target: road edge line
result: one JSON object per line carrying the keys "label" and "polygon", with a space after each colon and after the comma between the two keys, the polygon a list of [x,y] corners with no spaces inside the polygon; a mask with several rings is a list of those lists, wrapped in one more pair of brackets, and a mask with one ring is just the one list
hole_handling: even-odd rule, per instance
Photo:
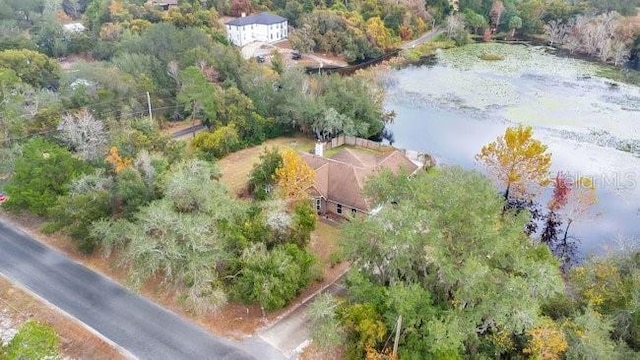
{"label": "road edge line", "polygon": [[22,291],[42,302],[46,306],[58,312],[62,315],[84,328],[119,352],[125,359],[135,360],[139,359],[136,356],[104,335],[61,308],[55,305],[22,284],[0,272],[0,276]]}

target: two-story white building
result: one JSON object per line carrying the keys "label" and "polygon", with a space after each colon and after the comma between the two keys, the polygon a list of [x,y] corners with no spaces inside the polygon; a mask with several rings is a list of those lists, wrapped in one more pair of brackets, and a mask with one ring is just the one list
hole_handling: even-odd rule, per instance
{"label": "two-story white building", "polygon": [[243,46],[251,42],[260,41],[269,43],[278,41],[287,38],[288,34],[288,22],[286,18],[266,12],[264,12],[248,16],[244,16],[232,20],[226,23],[229,41],[238,46]]}

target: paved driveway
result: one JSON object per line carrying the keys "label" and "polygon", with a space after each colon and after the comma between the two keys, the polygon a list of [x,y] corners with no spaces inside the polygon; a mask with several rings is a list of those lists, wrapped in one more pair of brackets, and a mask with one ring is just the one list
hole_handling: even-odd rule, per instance
{"label": "paved driveway", "polygon": [[[0,220],[0,272],[12,281],[20,284],[59,308],[65,311],[140,359],[171,360],[196,359],[247,360],[255,358],[227,340],[215,337],[195,325],[143,298],[132,293],[109,279],[74,262],[62,254],[45,246]],[[258,344],[248,349],[255,354],[265,353],[260,346],[265,344]],[[270,358],[258,356],[261,359]]]}

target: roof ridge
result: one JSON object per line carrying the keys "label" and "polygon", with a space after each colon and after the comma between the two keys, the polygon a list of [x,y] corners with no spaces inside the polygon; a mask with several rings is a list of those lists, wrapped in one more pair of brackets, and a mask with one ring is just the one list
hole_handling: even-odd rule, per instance
{"label": "roof ridge", "polygon": [[348,148],[343,149],[350,154],[354,157],[355,157],[357,161],[361,164],[361,167],[366,167],[364,163],[360,157],[358,156],[356,152],[352,151],[352,149]]}
{"label": "roof ridge", "polygon": [[388,160],[390,157],[397,153],[400,154],[402,153],[399,150],[394,148],[394,150],[387,155],[383,157],[381,161],[379,161],[376,165],[376,167],[378,167]]}

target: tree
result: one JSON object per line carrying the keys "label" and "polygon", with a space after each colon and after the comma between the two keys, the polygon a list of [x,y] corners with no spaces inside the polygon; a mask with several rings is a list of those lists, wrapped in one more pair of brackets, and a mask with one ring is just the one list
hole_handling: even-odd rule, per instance
{"label": "tree", "polygon": [[0,354],[3,359],[11,360],[34,359],[57,358],[58,354],[59,339],[54,329],[48,325],[39,323],[38,321],[29,320],[22,325],[6,347],[0,347]]}
{"label": "tree", "polygon": [[68,150],[41,138],[33,138],[23,145],[21,155],[15,161],[14,172],[5,188],[10,197],[8,201],[4,204],[7,208],[17,210],[28,210],[38,215],[46,215],[56,202],[58,197],[67,193],[67,186],[72,179],[86,171],[88,167],[84,162],[74,157]]}
{"label": "tree", "polygon": [[464,22],[462,17],[459,13],[454,15],[450,15],[446,18],[445,22],[445,26],[446,36],[450,39],[454,40],[457,45],[465,45],[468,41],[468,34],[464,26]]}
{"label": "tree", "polygon": [[595,312],[601,318],[611,320],[612,330],[607,336],[616,341],[624,341],[633,351],[640,352],[640,317],[637,312],[638,306],[637,292],[640,287],[640,279],[637,275],[640,269],[640,254],[639,250],[620,249],[620,251],[608,255],[604,257],[594,258],[587,261],[572,269],[569,273],[569,284],[575,292],[575,300],[580,307],[587,307]]}
{"label": "tree", "polygon": [[530,194],[530,187],[546,185],[549,181],[548,174],[552,156],[547,151],[547,146],[533,138],[533,131],[531,127],[525,127],[521,126],[507,128],[504,135],[499,137],[493,142],[484,146],[475,158],[486,166],[490,174],[500,185],[505,187],[504,199],[508,201],[510,197],[521,198]]}
{"label": "tree", "polygon": [[524,353],[532,356],[533,358],[549,360],[560,360],[568,348],[568,344],[564,334],[557,324],[550,319],[545,319],[536,327],[527,331],[527,334],[530,338],[527,346],[524,350]]}
{"label": "tree", "polygon": [[177,98],[178,102],[184,105],[185,110],[189,110],[193,121],[199,115],[203,116],[203,123],[210,126],[217,120],[217,109],[216,98],[217,90],[215,86],[209,82],[202,72],[197,68],[192,66],[185,69],[180,75],[181,85]]}
{"label": "tree", "polygon": [[[554,254],[558,254],[555,249],[560,245],[559,240],[559,235],[561,234],[562,218],[558,212],[565,207],[568,202],[572,184],[565,174],[559,172],[553,180],[553,194],[551,199],[548,204],[548,211],[544,221],[544,226],[541,235],[541,242],[548,245]],[[559,251],[562,253],[570,253],[567,251]]]}
{"label": "tree", "polygon": [[384,24],[380,18],[376,16],[368,19],[365,26],[365,32],[370,41],[378,47],[382,49],[389,49],[393,44],[393,40],[391,34]]}
{"label": "tree", "polygon": [[516,30],[522,28],[523,24],[522,18],[521,18],[517,16],[512,16],[511,18],[510,16],[508,23],[508,27],[511,32],[511,37],[512,39],[515,35]]}
{"label": "tree", "polygon": [[302,199],[307,196],[307,191],[313,184],[315,180],[315,173],[303,159],[292,149],[289,148],[282,151],[282,166],[276,170],[276,175],[278,190],[282,197],[293,201]]}
{"label": "tree", "polygon": [[[371,203],[382,205],[382,210],[374,216],[353,220],[344,226],[344,255],[352,261],[365,279],[348,280],[349,298],[352,303],[371,304],[384,320],[387,327],[392,328],[399,313],[411,320],[401,333],[400,357],[457,356],[468,354],[491,357],[500,352],[492,336],[504,332],[508,337],[521,336],[541,323],[540,305],[548,297],[563,292],[563,284],[557,264],[547,247],[533,243],[522,231],[522,225],[529,220],[524,214],[514,217],[501,215],[503,201],[490,182],[480,174],[455,168],[444,168],[433,174],[422,172],[408,182],[390,175],[371,178],[365,190],[395,188],[394,197],[371,198]],[[381,350],[381,343],[376,343],[376,349]]]}
{"label": "tree", "polygon": [[592,180],[586,177],[581,177],[571,184],[566,204],[564,208],[559,210],[565,217],[566,225],[562,232],[562,236],[559,240],[559,246],[558,250],[562,250],[556,255],[561,259],[564,271],[575,260],[573,257],[576,249],[572,249],[576,240],[569,236],[569,231],[570,227],[574,222],[587,215],[591,208],[597,201],[597,196],[595,190],[595,186]]}
{"label": "tree", "polygon": [[295,245],[291,244],[280,245],[268,252],[263,244],[254,244],[243,252],[241,260],[242,263],[240,277],[235,280],[234,286],[235,292],[240,299],[245,302],[258,302],[264,310],[275,310],[283,307],[297,294],[299,290],[308,285],[313,278],[312,267],[314,263],[314,259],[312,255]]}
{"label": "tree", "polygon": [[112,191],[114,206],[113,212],[117,215],[129,219],[133,219],[140,207],[145,205],[152,200],[152,192],[145,182],[142,176],[138,170],[130,166],[119,172],[115,176],[114,184]]}
{"label": "tree", "polygon": [[68,146],[81,158],[88,161],[94,161],[103,157],[106,149],[107,135],[106,131],[102,122],[94,118],[92,114],[86,109],[82,109],[74,114],[67,114],[63,116],[61,122],[58,124],[59,138]]}
{"label": "tree", "polygon": [[274,71],[278,74],[281,75],[284,71],[285,64],[281,53],[277,50],[273,50],[271,53],[271,66]]}
{"label": "tree", "polygon": [[569,27],[565,24],[558,20],[551,20],[548,24],[544,25],[544,31],[547,36],[549,40],[549,45],[552,46],[556,45],[561,45],[565,40],[567,35],[567,31]]}
{"label": "tree", "polygon": [[307,313],[309,317],[311,332],[311,338],[316,345],[320,350],[328,352],[334,349],[343,342],[343,338],[342,329],[336,315],[336,311],[339,304],[337,300],[332,295],[325,293],[320,293],[314,300],[307,309]]}
{"label": "tree", "polygon": [[463,13],[466,26],[472,30],[475,34],[479,33],[483,33],[486,28],[488,27],[488,23],[487,19],[483,16],[474,12],[474,11],[468,8]]}
{"label": "tree", "polygon": [[245,15],[250,14],[252,11],[252,6],[251,1],[247,0],[231,0],[231,8],[230,15],[235,17],[239,17],[244,14]]}
{"label": "tree", "polygon": [[211,132],[202,132],[196,135],[191,144],[193,147],[203,155],[205,159],[211,160],[214,158],[221,158],[231,152],[238,150],[241,145],[240,139],[234,125],[230,125],[228,126],[222,126]]}
{"label": "tree", "polygon": [[104,174],[104,170],[100,169],[95,172],[76,179],[71,183],[69,193],[58,198],[57,203],[50,213],[51,221],[47,226],[47,230],[61,230],[70,235],[75,242],[79,250],[85,253],[91,253],[97,244],[96,239],[91,236],[91,227],[93,222],[111,217],[111,196],[110,191],[113,185],[113,180]]}
{"label": "tree", "polygon": [[316,118],[312,125],[312,130],[315,134],[316,139],[320,141],[328,141],[343,133],[346,135],[362,137],[366,137],[368,133],[368,128],[367,124],[363,123],[356,125],[352,119],[345,115],[338,113],[334,108],[330,107],[323,111],[322,115]]}
{"label": "tree", "polygon": [[135,217],[135,221],[119,220],[102,220],[95,223],[92,230],[92,235],[99,240],[107,255],[114,247],[122,252],[121,262],[130,266],[130,281],[135,286],[140,286],[152,277],[157,276],[185,296],[186,305],[201,315],[205,312],[218,310],[226,301],[226,294],[223,288],[219,272],[228,267],[232,259],[227,249],[222,224],[232,223],[244,210],[243,204],[238,202],[227,194],[226,188],[216,180],[218,173],[209,163],[199,160],[192,160],[175,164],[166,176],[166,188],[163,199],[154,201],[142,207]]}
{"label": "tree", "polygon": [[489,12],[490,24],[493,30],[497,29],[500,24],[502,16],[503,12],[504,14],[505,8],[504,3],[500,0],[493,0],[490,11]]}
{"label": "tree", "polygon": [[259,200],[264,200],[271,191],[276,181],[276,170],[282,166],[283,162],[282,156],[277,148],[273,148],[269,150],[265,148],[263,153],[259,156],[259,162],[254,164],[251,172],[249,175],[249,191]]}
{"label": "tree", "polygon": [[120,156],[118,148],[114,146],[112,146],[109,151],[109,155],[106,156],[105,161],[112,166],[113,171],[117,174],[121,172],[126,169],[132,165],[133,159],[129,158],[124,158]]}
{"label": "tree", "polygon": [[55,60],[49,58],[45,55],[35,51],[23,49],[24,50],[7,50],[0,52],[0,68],[7,68],[13,70],[23,82],[30,84],[36,88],[47,87],[57,87],[60,74],[59,66]]}

